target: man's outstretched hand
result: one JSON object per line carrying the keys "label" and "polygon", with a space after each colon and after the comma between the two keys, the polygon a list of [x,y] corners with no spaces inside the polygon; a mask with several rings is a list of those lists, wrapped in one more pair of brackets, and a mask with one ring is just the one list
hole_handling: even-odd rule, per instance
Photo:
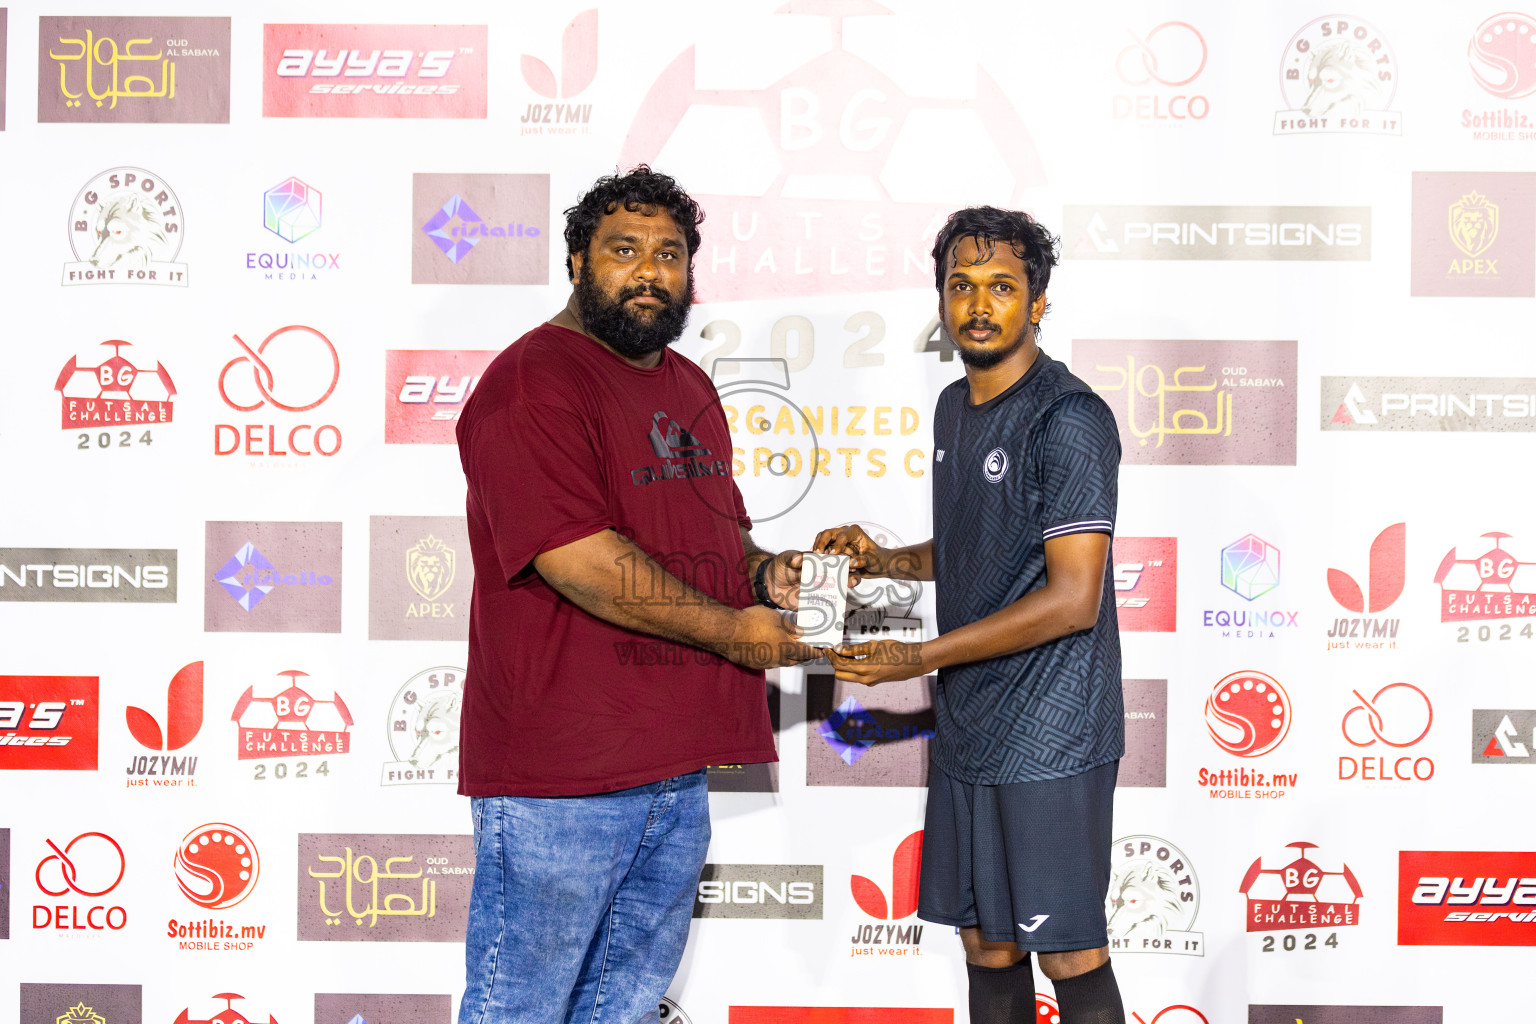
{"label": "man's outstretched hand", "polygon": [[834,666],[835,678],[868,686],[924,675],[923,645],[919,643],[910,644],[894,640],[878,640],[855,645],[844,645],[828,649],[826,655]]}

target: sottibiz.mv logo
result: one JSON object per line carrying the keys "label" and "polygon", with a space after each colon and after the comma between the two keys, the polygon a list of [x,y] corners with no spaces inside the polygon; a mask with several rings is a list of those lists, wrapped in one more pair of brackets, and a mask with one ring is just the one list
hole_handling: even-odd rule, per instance
{"label": "sottibiz.mv logo", "polygon": [[1376,615],[1392,606],[1401,594],[1405,586],[1406,525],[1398,522],[1381,531],[1372,543],[1369,552],[1367,589],[1363,590],[1352,574],[1332,567],[1327,570],[1327,583],[1334,600],[1347,611],[1363,617],[1337,617],[1328,632],[1328,649],[1360,649],[1371,650],[1397,648],[1396,638],[1401,622],[1400,618],[1383,618]]}
{"label": "sottibiz.mv logo", "polygon": [[[1325,870],[1308,857],[1307,851],[1317,848],[1315,843],[1294,842],[1286,845],[1298,851],[1298,857],[1279,868],[1265,868],[1263,858],[1256,859],[1245,874],[1239,889],[1247,898],[1246,930],[1250,932],[1351,926],[1359,923],[1359,901],[1364,892],[1347,863],[1338,871]],[[1323,945],[1337,946],[1337,937],[1330,935]],[[1273,951],[1273,938],[1266,940],[1265,951]],[[1295,948],[1295,943],[1283,946],[1288,950]]]}
{"label": "sottibiz.mv logo", "polygon": [[1536,852],[1401,851],[1399,855],[1398,945],[1536,946]]}
{"label": "sottibiz.mv logo", "polygon": [[879,884],[864,876],[855,874],[850,877],[850,887],[855,903],[868,916],[882,923],[857,925],[852,937],[852,955],[919,955],[923,926],[919,924],[900,925],[893,923],[911,918],[917,911],[922,854],[923,832],[919,830],[905,837],[897,846],[891,861],[890,901]]}

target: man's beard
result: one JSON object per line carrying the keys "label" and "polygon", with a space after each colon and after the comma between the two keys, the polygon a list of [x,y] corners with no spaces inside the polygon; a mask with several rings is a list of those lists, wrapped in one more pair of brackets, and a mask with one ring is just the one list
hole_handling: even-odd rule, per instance
{"label": "man's beard", "polygon": [[[661,351],[679,338],[686,324],[694,296],[692,276],[690,272],[686,294],[675,296],[658,285],[631,286],[621,290],[615,302],[598,290],[590,277],[580,277],[573,288],[583,328],[622,357],[636,359]],[[651,295],[663,303],[647,320],[626,306],[628,300],[639,295]]]}
{"label": "man's beard", "polygon": [[[1003,347],[981,350],[971,350],[956,342],[956,347],[964,364],[977,369],[986,369],[996,366],[1019,350],[1029,337],[1029,329],[1027,325],[1011,343]],[[999,325],[973,318],[960,326],[959,334],[973,328],[991,327],[995,329]]]}

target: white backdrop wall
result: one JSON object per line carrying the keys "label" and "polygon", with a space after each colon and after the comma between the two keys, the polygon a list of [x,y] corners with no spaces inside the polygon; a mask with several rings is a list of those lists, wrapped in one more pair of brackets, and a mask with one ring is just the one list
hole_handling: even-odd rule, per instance
{"label": "white backdrop wall", "polygon": [[[1117,875],[1157,907],[1133,930],[1119,917],[1115,963],[1128,1008],[1143,1024],[1288,1020],[1482,1021],[1520,1012],[1530,921],[1441,922],[1447,912],[1529,914],[1536,840],[1528,815],[1532,634],[1536,530],[1525,480],[1536,366],[1529,353],[1536,244],[1536,19],[1485,3],[996,5],[976,10],[916,2],[408,5],[382,0],[365,11],[341,4],[162,5],[128,11],[17,3],[8,8],[2,176],[18,245],[2,251],[9,389],[0,410],[0,631],[0,793],[0,1020],[172,1021],[209,1019],[228,1004],[252,1020],[443,1021],[459,1005],[469,816],[449,777],[470,570],[451,417],[479,366],[565,302],[561,213],[597,175],[646,159],[704,201],[698,304],[678,349],[714,372],[733,422],[739,481],[765,547],[806,546],[820,528],[857,519],[905,543],[928,537],[933,401],[962,368],[932,331],[931,236],[950,209],[981,202],[1025,208],[1064,236],[1041,346],[1105,392],[1125,428],[1117,564],[1132,745],[1116,806]],[[776,672],[779,766],[713,773],[711,865],[668,1015],[703,1022],[965,1019],[964,963],[952,932],[910,917],[932,680],[852,694],[813,669]],[[870,591],[869,627],[932,635],[932,588]],[[1284,715],[1207,715],[1207,699],[1226,677],[1279,683]],[[1496,880],[1459,904],[1413,903],[1420,876]],[[95,234],[114,176],[142,204],[121,209],[128,242]],[[255,550],[286,580],[255,600],[240,579]],[[259,851],[248,866],[189,846],[217,831]],[[124,565],[110,586],[74,586],[54,565]],[[109,265],[122,276],[70,283]]]}

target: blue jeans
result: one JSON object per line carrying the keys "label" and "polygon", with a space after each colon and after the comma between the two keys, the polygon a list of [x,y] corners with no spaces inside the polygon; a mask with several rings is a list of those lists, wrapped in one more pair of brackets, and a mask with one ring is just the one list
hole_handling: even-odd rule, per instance
{"label": "blue jeans", "polygon": [[707,775],[701,771],[613,793],[564,798],[482,797],[472,799],[476,862],[466,940],[467,982],[458,1024],[633,1024],[656,1021],[659,1003],[675,975],[687,938],[696,891],[710,838]]}

